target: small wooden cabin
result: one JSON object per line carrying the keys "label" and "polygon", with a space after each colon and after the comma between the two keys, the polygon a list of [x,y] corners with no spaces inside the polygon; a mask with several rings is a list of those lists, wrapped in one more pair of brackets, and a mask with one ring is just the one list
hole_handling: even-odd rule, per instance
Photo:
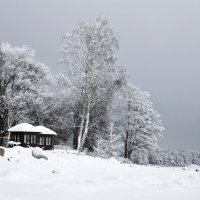
{"label": "small wooden cabin", "polygon": [[45,150],[49,150],[54,149],[54,138],[57,134],[53,131],[43,126],[38,126],[36,127],[31,125],[27,123],[22,123],[8,129],[8,130],[10,137],[9,141],[20,142],[22,147],[30,147],[28,146],[35,147],[40,147],[44,149]]}

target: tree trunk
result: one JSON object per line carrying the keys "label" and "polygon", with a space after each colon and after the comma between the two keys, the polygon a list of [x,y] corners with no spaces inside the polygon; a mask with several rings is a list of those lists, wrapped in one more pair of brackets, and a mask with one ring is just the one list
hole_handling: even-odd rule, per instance
{"label": "tree trunk", "polygon": [[127,141],[125,141],[124,152],[124,158],[128,158],[128,152]]}
{"label": "tree trunk", "polygon": [[124,158],[128,158],[128,138],[129,134],[127,130],[126,133],[124,144]]}
{"label": "tree trunk", "polygon": [[[11,128],[13,120],[12,116],[10,116],[12,115],[8,116],[8,122],[7,123],[8,129]],[[10,132],[7,137],[7,142],[10,141]]]}
{"label": "tree trunk", "polygon": [[80,119],[81,118],[77,115],[74,115],[74,126],[73,141],[73,149],[76,149],[77,151],[78,143],[79,129],[79,127],[77,127],[77,123]]}
{"label": "tree trunk", "polygon": [[77,150],[78,154],[80,151],[82,138],[83,132],[82,134],[83,130],[84,125],[83,127],[84,123],[84,115],[81,119],[80,130],[79,128],[80,132],[79,130],[78,143]]}
{"label": "tree trunk", "polygon": [[73,140],[73,149],[76,149],[77,151],[78,143],[78,139],[79,131],[78,127],[74,127]]}
{"label": "tree trunk", "polygon": [[132,151],[133,150],[128,150],[128,159],[130,159]]}
{"label": "tree trunk", "polygon": [[0,133],[4,131],[4,122],[2,118],[0,116]]}
{"label": "tree trunk", "polygon": [[[125,141],[124,140],[125,145],[124,154],[124,158],[130,158],[128,153],[129,151],[128,147],[129,133],[129,129],[130,131],[129,127],[130,129],[129,125],[130,127],[129,114],[128,117],[127,122],[128,126],[126,130]],[[130,108],[131,104],[130,106],[130,100],[128,103],[128,112],[130,112]]]}
{"label": "tree trunk", "polygon": [[90,112],[89,111],[90,107],[88,103],[87,110],[86,119],[84,132],[81,139],[80,146],[78,150],[78,153],[83,150],[83,148],[85,141],[88,131],[89,123]]}

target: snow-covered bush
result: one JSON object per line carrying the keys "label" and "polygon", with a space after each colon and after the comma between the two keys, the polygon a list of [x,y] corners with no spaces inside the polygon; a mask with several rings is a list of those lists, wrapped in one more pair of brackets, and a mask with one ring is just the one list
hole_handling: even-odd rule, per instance
{"label": "snow-covered bush", "polygon": [[15,146],[20,146],[22,144],[19,142],[9,141],[6,146],[7,148],[11,148]]}
{"label": "snow-covered bush", "polygon": [[110,127],[107,132],[103,135],[98,136],[96,140],[96,143],[94,148],[94,152],[93,154],[100,157],[105,158],[115,157],[115,158],[120,156],[120,149],[122,152],[123,147],[123,143],[121,143],[121,139],[119,134],[116,134],[115,130],[114,123],[111,123]]}
{"label": "snow-covered bush", "polygon": [[194,152],[192,154],[192,164],[199,165],[200,165],[200,153]]}
{"label": "snow-covered bush", "polygon": [[134,150],[136,151],[132,152],[131,157],[132,158],[130,158],[133,163],[143,165],[148,165],[149,163],[149,155],[148,150],[144,149],[137,149],[139,150]]}
{"label": "snow-covered bush", "polygon": [[48,158],[45,153],[41,148],[37,147],[33,148],[32,152],[32,156],[38,159],[42,159],[41,158],[48,160]]}

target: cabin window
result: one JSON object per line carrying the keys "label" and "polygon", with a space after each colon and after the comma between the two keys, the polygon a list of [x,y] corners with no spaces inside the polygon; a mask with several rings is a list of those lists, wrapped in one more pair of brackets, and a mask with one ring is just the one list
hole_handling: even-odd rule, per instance
{"label": "cabin window", "polygon": [[36,135],[31,135],[31,142],[32,144],[36,144]]}
{"label": "cabin window", "polygon": [[51,145],[51,137],[46,137],[46,145]]}
{"label": "cabin window", "polygon": [[44,137],[40,137],[39,142],[40,145],[44,145]]}
{"label": "cabin window", "polygon": [[29,144],[30,142],[29,141],[30,135],[28,134],[24,134],[24,143]]}

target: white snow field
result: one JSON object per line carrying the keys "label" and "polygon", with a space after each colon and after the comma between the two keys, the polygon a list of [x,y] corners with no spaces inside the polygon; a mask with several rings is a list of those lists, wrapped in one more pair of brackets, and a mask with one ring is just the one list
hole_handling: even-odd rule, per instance
{"label": "white snow field", "polygon": [[74,151],[59,150],[49,151],[45,152],[49,159],[37,159],[32,156],[32,148],[27,149],[20,147],[6,149],[5,157],[0,157],[0,200],[75,200],[158,200],[200,200],[200,177],[199,166],[181,167],[168,167],[146,166],[127,164],[122,164],[113,158],[107,160],[88,156],[82,154],[77,156]]}

